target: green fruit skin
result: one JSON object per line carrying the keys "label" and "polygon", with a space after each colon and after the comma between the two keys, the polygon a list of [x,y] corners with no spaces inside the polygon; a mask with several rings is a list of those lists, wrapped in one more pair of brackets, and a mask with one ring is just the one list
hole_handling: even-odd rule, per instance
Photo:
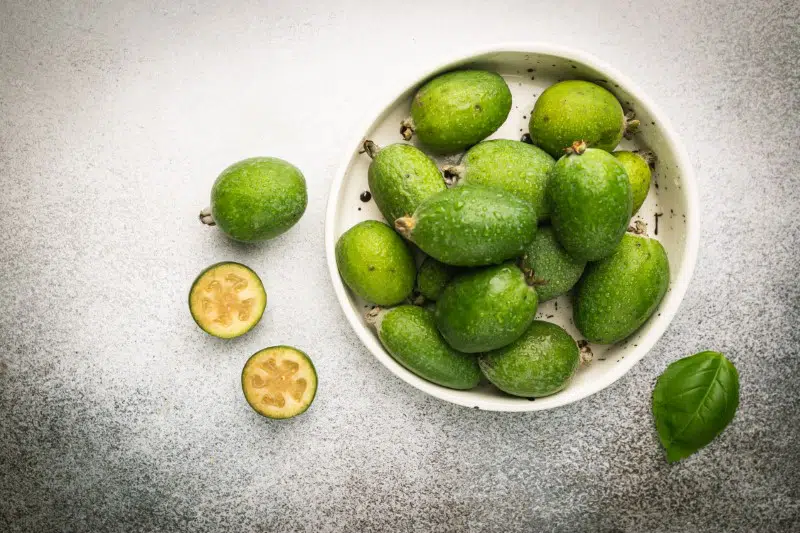
{"label": "green fruit skin", "polygon": [[416,290],[428,300],[436,301],[439,297],[446,286],[458,271],[457,267],[453,267],[440,262],[430,257],[426,257],[418,269],[416,283]]}
{"label": "green fruit skin", "polygon": [[398,143],[380,149],[370,165],[368,172],[368,183],[376,204],[387,221],[393,222],[397,218],[412,214],[423,200],[436,193],[446,189],[443,178],[436,164],[424,153],[412,145]]}
{"label": "green fruit skin", "polygon": [[628,151],[619,151],[611,153],[623,166],[628,176],[632,192],[632,214],[636,214],[641,207],[647,196],[650,186],[652,174],[649,165],[645,159],[637,153]]}
{"label": "green fruit skin", "polygon": [[557,297],[569,291],[579,280],[587,262],[572,258],[557,241],[553,229],[548,226],[539,228],[533,240],[527,245],[523,254],[523,267],[529,269],[533,272],[536,283],[534,284],[540,303]]}
{"label": "green fruit skin", "polygon": [[478,266],[495,264],[520,255],[524,247],[534,236],[537,226],[536,213],[528,203],[500,190],[472,185],[448,189],[429,198],[420,205],[413,216],[414,226],[408,234],[408,238],[427,254],[444,263],[456,266]]}
{"label": "green fruit skin", "polygon": [[562,328],[554,324],[542,321],[534,321],[528,329],[518,340],[507,346],[479,356],[479,365],[486,378],[499,389],[511,395],[526,397],[541,397],[553,394],[563,389],[578,368],[580,360],[580,351],[574,339]]}
{"label": "green fruit skin", "polygon": [[426,380],[448,388],[464,390],[473,388],[478,385],[481,376],[476,357],[459,352],[448,346],[436,329],[432,312],[419,306],[404,305],[381,311],[376,320],[376,327],[380,341],[393,358],[410,371]]}
{"label": "green fruit skin", "polygon": [[407,245],[400,236],[384,223],[370,220],[361,222],[343,234],[336,243],[336,260],[338,269],[346,285],[355,293],[366,301],[379,305],[394,305],[406,299],[413,290],[416,274],[416,264]]}
{"label": "green fruit skin", "polygon": [[610,255],[614,250],[628,227],[632,209],[632,195],[629,180],[622,164],[605,151],[589,148],[582,155],[572,154],[563,157],[555,164],[548,186],[548,195],[551,207],[551,222],[557,238],[570,255],[577,260],[594,261]]}
{"label": "green fruit skin", "polygon": [[300,170],[284,160],[270,157],[255,157],[238,162],[225,169],[213,184],[211,195],[211,206],[212,216],[217,226],[231,238],[244,242],[257,242],[273,238],[287,231],[299,221],[307,206],[307,191],[305,179]]}
{"label": "green fruit skin", "polygon": [[613,94],[596,84],[579,80],[568,80],[553,85],[544,91],[536,100],[529,122],[529,133],[534,144],[538,146],[556,158],[564,154],[564,150],[575,141],[584,140],[590,147],[611,151],[619,144],[624,132],[624,112],[619,102]]}
{"label": "green fruit skin", "polygon": [[463,175],[458,184],[475,184],[499,188],[527,201],[532,205],[540,221],[549,219],[549,208],[546,195],[547,184],[550,172],[556,161],[540,148],[522,142],[510,140],[491,140],[477,144],[466,153],[459,166],[463,166]]}
{"label": "green fruit skin", "polygon": [[505,121],[511,109],[512,97],[508,86],[501,76],[491,72],[475,70],[464,70],[443,74],[426,83],[417,92],[412,101],[411,112],[415,133],[419,141],[431,151],[440,154],[451,154],[459,152],[479,142],[497,130]]}
{"label": "green fruit skin", "polygon": [[576,289],[573,308],[574,323],[585,338],[592,342],[603,344],[612,344],[624,339],[636,331],[655,311],[665,294],[669,285],[669,262],[663,246],[656,240],[633,234],[626,234],[613,254],[604,260],[588,265]]}
{"label": "green fruit skin", "polygon": [[536,290],[527,284],[521,270],[514,263],[509,263],[478,269],[457,276],[445,289],[436,304],[435,317],[437,326],[445,339],[453,348],[466,353],[476,353],[500,348],[514,341],[522,335],[534,319],[538,303]]}

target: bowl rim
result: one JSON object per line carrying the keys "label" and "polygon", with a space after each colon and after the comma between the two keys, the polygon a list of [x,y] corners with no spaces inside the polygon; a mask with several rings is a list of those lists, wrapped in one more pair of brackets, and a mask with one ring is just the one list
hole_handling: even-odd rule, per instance
{"label": "bowl rim", "polygon": [[[699,245],[699,203],[695,176],[688,153],[669,120],[659,107],[630,79],[605,62],[588,53],[569,47],[542,42],[505,42],[454,53],[415,76],[387,99],[379,99],[347,144],[348,150],[339,164],[330,188],[326,211],[324,236],[328,269],[338,302],[350,325],[367,349],[392,373],[410,385],[436,398],[467,407],[496,411],[519,412],[546,410],[570,404],[599,392],[618,380],[646,355],[663,335],[676,314],[690,283],[696,264]],[[633,352],[617,363],[599,379],[583,386],[578,393],[567,396],[560,394],[546,397],[547,401],[521,401],[515,397],[477,398],[466,400],[463,396],[464,391],[454,391],[424,380],[397,363],[385,350],[377,338],[365,325],[350,304],[346,289],[338,273],[335,257],[335,240],[334,231],[338,198],[353,156],[352,149],[359,145],[364,136],[399,97],[433,75],[462,65],[470,60],[491,54],[504,52],[552,55],[587,65],[612,79],[639,101],[658,122],[666,144],[675,156],[686,203],[685,250],[670,291],[662,304],[660,316],[652,317],[646,326],[646,332]]]}

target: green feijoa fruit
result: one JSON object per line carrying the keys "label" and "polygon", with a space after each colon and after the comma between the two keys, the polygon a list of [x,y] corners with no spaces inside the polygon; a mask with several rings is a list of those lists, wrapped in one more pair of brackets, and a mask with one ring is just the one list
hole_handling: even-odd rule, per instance
{"label": "green feijoa fruit", "polygon": [[446,188],[442,175],[434,162],[421,151],[412,145],[399,143],[390,145],[382,149],[367,139],[364,143],[364,150],[372,159],[368,172],[369,187],[376,204],[387,221],[392,223],[398,218],[412,214],[424,199]]}
{"label": "green feijoa fruit", "polygon": [[574,323],[585,338],[592,342],[603,344],[611,344],[624,339],[636,331],[653,314],[666,292],[669,284],[669,262],[664,248],[657,240],[628,233],[623,238],[612,255],[600,261],[588,264],[582,277],[577,286],[573,305]]}
{"label": "green feijoa fruit", "polygon": [[736,368],[721,352],[705,351],[671,363],[658,379],[652,395],[652,409],[659,438],[666,451],[668,462],[674,462],[689,456],[708,444],[722,432],[733,419],[739,404],[739,377]]}
{"label": "green feijoa fruit", "polygon": [[480,382],[480,373],[476,357],[456,351],[446,343],[436,328],[432,312],[422,307],[407,305],[403,305],[389,309],[374,308],[367,315],[367,321],[376,329],[380,341],[392,357],[407,369],[424,379],[445,387],[464,390],[474,388]]}
{"label": "green feijoa fruit", "polygon": [[437,300],[443,290],[457,272],[458,268],[440,262],[428,256],[423,261],[418,270],[416,282],[416,291],[426,299],[434,301]]}
{"label": "green feijoa fruit", "polygon": [[437,326],[445,339],[454,348],[465,353],[474,353],[497,349],[509,344],[521,336],[534,319],[538,302],[537,293],[521,270],[513,263],[507,263],[474,270],[458,275],[447,285],[437,302],[435,316]]}
{"label": "green feijoa fruit", "polygon": [[338,269],[346,285],[356,294],[369,302],[379,305],[394,305],[403,301],[410,295],[413,289],[416,275],[416,265],[408,246],[399,235],[384,223],[370,220],[362,222],[351,228],[340,237],[336,245],[336,260]]}
{"label": "green feijoa fruit", "polygon": [[210,266],[200,273],[192,285],[189,295],[189,307],[193,318],[200,328],[211,335],[221,338],[235,338],[251,330],[260,320],[267,305],[267,295],[261,280],[255,272],[243,264],[232,262],[221,262]]}
{"label": "green feijoa fruit", "polygon": [[294,417],[306,411],[314,400],[317,388],[317,373],[311,360],[304,352],[289,346],[274,346],[259,351],[249,358],[243,369],[241,379],[242,387],[246,400],[255,411],[265,417],[276,419],[284,419]]}
{"label": "green feijoa fruit", "polygon": [[585,148],[585,143],[575,143],[570,153],[561,158],[555,165],[548,184],[548,196],[550,201],[552,226],[560,243],[574,259],[585,261],[596,261],[611,254],[627,229],[632,209],[632,197],[630,184],[624,168],[612,155],[602,150]]}
{"label": "green feijoa fruit", "polygon": [[542,321],[534,321],[523,335],[510,345],[484,354],[479,357],[480,368],[489,381],[501,390],[511,395],[536,398],[553,394],[563,389],[578,368],[580,361],[580,351],[574,339],[562,328],[554,324]]}
{"label": "green feijoa fruit", "polygon": [[478,266],[498,263],[520,255],[524,247],[534,236],[537,225],[536,213],[529,203],[501,190],[475,185],[466,185],[445,190],[430,197],[422,203],[411,217],[403,217],[395,220],[395,228],[428,255],[446,264],[457,266]]}
{"label": "green feijoa fruit", "polygon": [[547,226],[538,229],[534,238],[526,247],[522,257],[522,266],[532,272],[534,283],[540,303],[557,297],[569,291],[579,280],[587,262],[572,258],[563,247],[559,244],[551,227]]}
{"label": "green feijoa fruit", "polygon": [[576,141],[585,141],[590,147],[610,151],[618,145],[625,131],[626,119],[620,103],[612,93],[596,84],[579,80],[569,80],[554,84],[544,91],[536,100],[529,122],[529,133],[534,144],[540,147],[557,159]]}
{"label": "green feijoa fruit", "polygon": [[459,165],[445,167],[445,176],[452,182],[457,181],[460,185],[475,184],[499,188],[527,201],[532,205],[540,221],[549,218],[549,208],[547,204],[546,191],[549,174],[555,163],[554,159],[538,147],[518,141],[500,139],[482,142],[471,148],[464,156]]}
{"label": "green feijoa fruit", "polygon": [[284,160],[270,157],[255,157],[238,162],[225,169],[216,180],[211,190],[211,206],[200,212],[200,220],[206,225],[216,225],[226,234],[235,240],[245,242],[255,242],[273,238],[285,232],[297,223],[305,211],[307,203],[307,192],[305,179],[300,170]]}
{"label": "green feijoa fruit", "polygon": [[419,88],[412,101],[410,118],[403,121],[401,132],[407,141],[415,133],[420,143],[433,152],[439,154],[451,154],[459,152],[479,142],[497,130],[505,121],[511,108],[512,96],[507,84],[501,76],[495,73],[478,70],[463,70],[446,73],[431,80]]}
{"label": "green feijoa fruit", "polygon": [[615,151],[611,154],[623,165],[628,176],[632,192],[632,214],[635,214],[639,210],[646,198],[649,191],[652,176],[651,171],[651,166],[654,162],[654,158],[652,154],[648,152]]}

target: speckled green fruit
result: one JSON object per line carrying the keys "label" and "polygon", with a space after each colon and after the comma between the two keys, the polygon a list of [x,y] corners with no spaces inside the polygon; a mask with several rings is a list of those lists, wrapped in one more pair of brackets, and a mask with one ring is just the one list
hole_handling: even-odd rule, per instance
{"label": "speckled green fruit", "polygon": [[534,321],[525,333],[513,343],[505,347],[481,355],[479,359],[480,368],[489,381],[501,390],[511,395],[534,398],[551,395],[563,389],[578,368],[580,360],[580,352],[574,339],[562,328],[554,324],[542,321]]}
{"label": "speckled green fruit", "polygon": [[439,297],[446,286],[458,271],[458,268],[440,262],[430,257],[426,257],[418,269],[416,283],[416,291],[428,300],[436,301]]}
{"label": "speckled green fruit", "polygon": [[505,121],[511,108],[512,97],[509,89],[502,77],[495,73],[477,70],[463,70],[443,74],[426,83],[416,92],[411,105],[411,124],[409,129],[404,121],[404,137],[412,130],[420,142],[430,151],[440,154],[450,154],[460,152],[484,139],[498,129]]}
{"label": "speckled green fruit", "polygon": [[619,102],[612,93],[600,86],[586,81],[576,80],[569,80],[552,85],[541,94],[536,101],[529,122],[529,133],[534,144],[540,147],[557,159],[574,141],[583,140],[591,147],[611,151],[618,145],[624,133],[625,121],[623,110]]}
{"label": "speckled green fruit", "polygon": [[464,390],[474,388],[480,382],[480,373],[476,357],[456,351],[447,344],[436,329],[432,312],[417,306],[404,305],[389,309],[376,308],[368,313],[367,320],[376,329],[380,341],[392,357],[410,371],[426,380],[448,388]]}
{"label": "speckled green fruit", "polygon": [[639,210],[646,198],[649,191],[652,175],[648,156],[643,155],[637,152],[623,151],[619,151],[611,153],[623,166],[628,176],[632,192],[632,213],[635,214]]}
{"label": "speckled green fruit", "polygon": [[529,203],[501,190],[473,185],[466,185],[445,190],[430,197],[419,206],[412,217],[403,217],[395,220],[395,228],[427,254],[444,263],[456,266],[478,266],[498,263],[520,255],[524,247],[534,236],[537,225],[536,214]]}
{"label": "speckled green fruit", "polygon": [[379,305],[394,305],[406,299],[413,290],[416,274],[415,262],[407,245],[400,236],[384,223],[376,221],[363,221],[347,231],[339,239],[336,245],[336,261],[339,272],[346,285],[355,293],[366,301]]}
{"label": "speckled green fruit", "polygon": [[534,279],[534,284],[540,303],[557,297],[567,292],[577,283],[583,272],[586,264],[584,261],[573,259],[558,242],[551,227],[547,226],[539,228],[533,240],[527,245],[523,254],[523,266],[531,271]]}
{"label": "speckled green fruit", "polygon": [[656,240],[628,233],[611,256],[601,261],[587,265],[585,272],[577,287],[573,305],[574,323],[585,338],[592,342],[603,344],[610,344],[623,340],[634,332],[653,314],[666,292],[669,284],[669,262],[663,246]]}
{"label": "speckled green fruit", "polygon": [[549,208],[546,200],[546,191],[549,174],[555,163],[554,159],[538,147],[518,141],[508,140],[491,140],[477,144],[466,153],[459,165],[452,167],[447,167],[446,174],[457,177],[459,185],[475,184],[499,188],[529,202],[534,209],[540,221],[549,218]]}
{"label": "speckled green fruit", "polygon": [[[273,238],[289,230],[303,216],[307,203],[307,192],[305,180],[300,170],[284,160],[268,157],[255,157],[238,162],[225,169],[216,180],[211,191],[211,199],[210,214],[214,222],[222,231],[235,240],[246,242],[255,242]],[[207,222],[207,213],[201,213],[201,220]]]}
{"label": "speckled green fruit", "polygon": [[555,165],[548,186],[548,194],[551,207],[551,221],[557,239],[574,259],[584,261],[595,261],[607,256],[613,252],[626,230],[631,216],[632,198],[628,177],[621,163],[606,151],[588,148],[582,153],[583,147],[577,147],[575,153],[564,156]]}
{"label": "speckled green fruit", "polygon": [[412,214],[424,199],[446,188],[442,175],[434,162],[421,151],[412,145],[399,143],[380,149],[370,141],[365,141],[366,152],[373,158],[368,171],[368,184],[376,204],[387,221],[391,222],[403,216]]}
{"label": "speckled green fruit", "polygon": [[534,319],[538,303],[537,292],[528,283],[524,274],[514,263],[509,263],[478,269],[459,275],[445,288],[436,304],[435,318],[437,326],[445,339],[453,348],[466,353],[475,353],[496,349],[509,344],[521,336]]}

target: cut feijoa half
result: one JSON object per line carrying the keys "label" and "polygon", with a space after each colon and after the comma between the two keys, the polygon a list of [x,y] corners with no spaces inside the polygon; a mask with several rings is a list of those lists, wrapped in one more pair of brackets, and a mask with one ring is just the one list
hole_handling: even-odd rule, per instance
{"label": "cut feijoa half", "polygon": [[221,338],[233,338],[244,334],[254,327],[260,320],[267,304],[267,296],[263,285],[257,274],[247,266],[234,262],[222,262],[212,265],[200,273],[192,285],[189,296],[189,305],[192,316],[199,327],[209,334]]}
{"label": "cut feijoa half", "polygon": [[304,352],[288,346],[274,346],[262,350],[249,357],[242,371],[242,388],[246,400],[256,412],[268,418],[279,419],[291,418],[305,412],[314,400],[317,387],[317,377],[315,368],[311,360]]}

